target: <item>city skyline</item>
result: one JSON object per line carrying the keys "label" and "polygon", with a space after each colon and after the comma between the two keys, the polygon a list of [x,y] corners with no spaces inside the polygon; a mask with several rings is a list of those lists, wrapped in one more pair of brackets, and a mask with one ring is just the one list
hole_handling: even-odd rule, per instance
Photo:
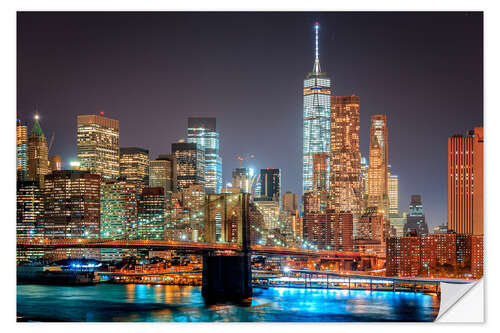
{"label": "city skyline", "polygon": [[[68,169],[69,158],[76,159],[76,114],[96,114],[103,109],[106,116],[120,121],[120,147],[131,146],[143,147],[150,150],[150,158],[154,159],[159,154],[170,154],[170,144],[180,139],[185,139],[185,131],[187,118],[191,116],[210,117],[216,117],[218,122],[218,130],[221,142],[221,154],[224,166],[223,173],[224,183],[230,180],[232,170],[238,166],[237,156],[249,153],[256,154],[256,159],[249,164],[256,169],[269,167],[283,169],[282,185],[283,191],[291,190],[295,193],[301,193],[301,155],[300,150],[302,139],[302,124],[300,119],[302,115],[301,81],[312,65],[313,33],[311,27],[315,17],[320,21],[322,34],[327,36],[320,40],[322,53],[321,58],[321,65],[332,79],[332,94],[338,96],[355,94],[360,96],[360,150],[364,157],[368,157],[369,119],[373,114],[386,114],[389,128],[389,161],[395,174],[399,174],[400,202],[400,210],[405,210],[404,206],[411,194],[421,194],[425,208],[424,212],[429,219],[430,227],[446,223],[446,193],[447,189],[446,164],[446,149],[447,137],[459,133],[463,134],[473,127],[482,125],[482,85],[473,80],[462,82],[465,86],[472,88],[479,86],[479,95],[470,94],[476,98],[473,103],[466,98],[461,102],[465,103],[457,108],[452,108],[453,103],[457,103],[453,97],[455,92],[459,97],[465,93],[466,88],[451,92],[443,83],[443,89],[449,97],[444,100],[439,99],[436,106],[431,105],[424,92],[421,97],[423,105],[429,109],[418,109],[421,119],[412,118],[418,105],[417,100],[403,100],[410,89],[402,91],[399,86],[395,91],[402,92],[403,96],[396,96],[391,99],[393,92],[389,87],[394,88],[395,73],[387,76],[383,86],[372,77],[373,81],[367,83],[363,76],[359,78],[352,78],[347,75],[352,67],[356,60],[351,61],[337,59],[350,54],[349,48],[359,49],[359,45],[345,45],[348,50],[344,53],[339,52],[337,46],[340,38],[340,43],[348,43],[347,37],[342,35],[342,31],[348,31],[349,24],[344,16],[350,16],[368,17],[367,22],[363,21],[360,30],[373,37],[373,32],[367,33],[366,24],[371,23],[377,27],[377,22],[382,21],[384,16],[393,16],[393,21],[386,25],[402,24],[402,16],[408,16],[415,21],[419,14],[385,14],[378,18],[362,13],[353,14],[345,13],[323,13],[316,15],[310,13],[280,14],[267,13],[252,16],[261,16],[265,18],[259,27],[254,41],[250,40],[250,45],[254,45],[262,39],[263,45],[269,46],[272,40],[279,41],[278,45],[273,44],[272,50],[280,54],[291,49],[296,49],[300,55],[293,59],[295,65],[291,67],[287,60],[282,64],[278,58],[268,56],[268,60],[264,63],[259,55],[250,65],[256,69],[261,65],[266,68],[278,68],[283,75],[273,75],[269,82],[255,81],[255,75],[238,70],[247,68],[248,62],[243,66],[237,67],[234,59],[230,59],[220,51],[220,53],[207,50],[206,40],[208,32],[196,31],[196,27],[207,21],[216,22],[216,18],[198,13],[186,14],[172,14],[158,13],[160,17],[167,16],[176,22],[178,16],[193,17],[193,20],[187,20],[188,32],[177,31],[180,36],[174,37],[172,44],[176,42],[181,49],[193,38],[202,45],[198,48],[189,45],[185,47],[189,53],[188,59],[197,61],[202,68],[201,73],[206,83],[215,82],[220,83],[228,73],[221,73],[221,77],[211,76],[211,73],[219,73],[218,67],[228,59],[231,69],[249,80],[238,78],[244,87],[224,87],[235,94],[229,98],[233,103],[232,105],[225,100],[221,103],[216,100],[227,96],[221,92],[217,93],[205,84],[203,86],[206,90],[198,89],[198,85],[188,90],[194,92],[190,101],[179,102],[174,93],[168,92],[166,97],[156,97],[156,101],[149,104],[143,101],[147,99],[153,99],[158,90],[151,92],[142,91],[131,95],[129,92],[142,84],[149,86],[154,84],[171,88],[177,81],[174,74],[161,78],[150,72],[133,72],[139,69],[151,71],[154,66],[162,63],[158,59],[153,65],[143,63],[137,68],[129,67],[128,71],[118,66],[112,66],[108,69],[103,68],[103,64],[110,60],[116,50],[114,47],[132,48],[132,44],[127,44],[126,40],[120,40],[120,46],[107,46],[109,53],[100,53],[104,59],[95,58],[88,53],[90,65],[95,62],[88,70],[97,78],[102,77],[107,84],[114,83],[110,89],[99,85],[104,83],[93,82],[90,74],[81,72],[74,63],[73,55],[68,55],[67,62],[59,65],[51,59],[45,58],[51,53],[43,50],[45,56],[35,59],[23,52],[37,45],[40,41],[34,42],[29,39],[38,34],[40,26],[23,20],[34,15],[29,13],[24,13],[18,16],[19,22],[23,21],[25,27],[19,31],[18,44],[19,75],[18,86],[18,115],[23,121],[27,122],[31,131],[32,117],[36,107],[40,115],[40,121],[47,137],[53,132],[58,133],[51,152],[62,156],[64,164],[64,169]],[[52,31],[46,35],[55,41],[59,38],[70,37],[67,33],[53,31],[61,24],[73,24],[73,28],[78,32],[76,40],[69,42],[66,38],[61,41],[71,48],[64,48],[63,52],[73,52],[79,46],[78,40],[87,42],[97,47],[106,41],[115,40],[111,36],[114,31],[111,22],[103,19],[107,14],[92,14],[95,25],[84,33],[84,25],[78,25],[88,18],[75,20],[70,22],[66,16],[54,19],[54,15],[33,18],[37,21],[52,17],[53,21],[44,28]],[[134,13],[111,16],[113,22],[122,28],[121,24],[131,17],[144,27],[143,33],[148,26],[167,29],[171,22],[167,20],[163,23],[156,19],[156,14],[140,13]],[[30,66],[39,62],[46,65],[43,70],[55,70],[57,74],[44,89],[35,90],[35,86],[30,86],[40,78],[37,76],[27,83],[25,75],[35,75],[40,69],[35,69]],[[464,50],[474,54],[457,54],[457,58],[477,56],[478,64],[469,59],[463,60],[467,66],[462,70],[471,75],[478,75],[482,83],[482,44],[476,55],[472,51]],[[155,35],[146,37],[147,46],[150,52],[138,53],[121,60],[130,66],[135,61],[148,60],[154,49],[158,48],[163,52],[167,52],[169,48],[163,49],[147,38],[161,38]],[[441,13],[433,15],[441,15],[454,24],[454,28],[459,30],[458,24],[459,17],[463,16],[464,21],[474,19],[482,36],[482,14],[445,14]],[[443,82],[454,86],[452,68],[463,63],[458,59],[451,57],[447,63],[439,63],[444,67],[448,66],[450,71],[433,73],[432,81],[445,80],[441,75],[446,74],[450,76]],[[241,46],[238,41],[232,39],[236,34],[224,30],[221,25],[212,23],[208,30],[222,33],[220,40],[230,39],[229,44],[237,44],[230,49],[244,51],[248,46]],[[256,95],[264,97],[256,99],[260,102],[271,100],[270,106],[260,107],[255,102],[251,103],[254,114],[248,113],[248,106],[243,106],[244,102],[234,103],[239,100],[244,101]],[[79,73],[85,82],[78,80],[71,81],[68,87],[62,87],[64,80],[71,78],[58,71],[65,68],[78,78]],[[410,31],[396,33],[392,31],[392,38],[401,38],[408,35],[418,40],[430,32],[426,29],[422,36]],[[184,84],[194,84],[186,78],[200,73],[197,66],[189,65],[190,70],[180,81]],[[177,69],[171,67],[176,62],[171,59],[162,64],[166,67],[158,68],[159,72],[176,73]],[[419,137],[410,137],[414,130],[407,125],[411,124],[430,126],[422,135],[422,130],[418,131]],[[426,91],[425,84],[434,87],[435,82],[420,82],[416,83],[408,80],[408,86],[416,85],[418,91]],[[282,29],[292,26],[299,40],[294,40],[282,34]],[[114,79],[108,82],[113,73],[122,77],[134,77],[134,82],[124,83]],[[265,31],[274,18],[285,22],[284,26],[278,25],[276,30]],[[231,24],[236,30],[245,32],[245,28],[232,17],[227,24]],[[205,52],[210,57],[205,61],[192,56],[196,54],[196,50]],[[414,75],[417,79],[424,80],[425,74],[412,72],[406,68],[406,74]],[[252,21],[256,22],[259,20],[244,14],[235,14],[242,17],[243,22]],[[100,28],[109,29],[106,35],[98,38],[94,35]],[[171,112],[158,111],[156,103],[175,110]],[[425,58],[417,60],[416,55],[411,55],[410,59],[420,64],[430,60]],[[134,43],[141,45],[141,35],[138,31],[133,39]],[[435,114],[440,103],[450,103],[441,110],[443,114]],[[140,20],[142,15],[150,16],[155,19],[151,22]],[[274,85],[281,85],[279,94],[268,88]],[[477,36],[478,31],[474,31],[459,37]],[[276,151],[275,147],[283,147],[283,142],[287,143],[283,152]],[[426,124],[431,115],[436,120],[435,124]],[[364,65],[371,60],[355,58]],[[381,101],[377,99],[377,94],[370,91],[372,89],[382,95]],[[328,19],[329,14],[340,19],[340,23],[333,19]],[[255,117],[258,124],[253,124],[253,117],[256,112],[260,117]],[[392,47],[401,51],[401,42]],[[408,53],[399,60],[408,62]],[[429,57],[432,56],[417,47],[418,51]],[[234,116],[245,117],[244,121],[235,120]],[[441,28],[447,33],[451,33],[444,24]],[[219,44],[223,50],[227,46],[228,42]],[[444,93],[441,92],[430,97],[437,98]],[[433,125],[442,129],[437,134]],[[422,20],[428,21],[429,17],[421,16]],[[446,41],[451,44],[456,41],[452,39]],[[182,112],[174,112],[179,106]],[[471,28],[463,25],[464,31]],[[85,61],[77,56],[76,61]],[[280,101],[274,103],[271,97]],[[481,70],[474,69],[474,66],[479,66]],[[431,45],[435,48],[431,41],[425,41]],[[456,115],[458,119],[448,119]],[[276,122],[276,117],[284,123]],[[201,102],[191,101],[200,98]],[[270,36],[264,36],[264,32],[269,33]],[[178,95],[186,97],[185,92]],[[195,37],[199,33],[204,37]],[[220,60],[214,62],[214,56]],[[474,107],[477,112],[470,112]],[[255,72],[262,73],[261,68]],[[405,121],[400,120],[404,114]],[[286,103],[280,100],[287,98]],[[267,129],[270,134],[264,135]],[[452,49],[459,45],[451,45]],[[471,102],[475,107],[468,106]],[[72,16],[79,14],[64,14]],[[66,92],[70,96],[63,96]],[[425,153],[429,151],[429,158]],[[29,30],[35,28],[36,32]],[[459,31],[453,33],[459,35]],[[23,41],[28,42],[24,46]],[[207,64],[213,62],[213,66]],[[138,107],[142,102],[142,108]],[[296,154],[293,152],[299,148]],[[163,36],[167,39],[172,37]],[[387,81],[388,87],[384,86]],[[241,54],[243,58],[247,55]],[[282,133],[277,132],[278,128]],[[103,88],[103,92],[98,91]]]}

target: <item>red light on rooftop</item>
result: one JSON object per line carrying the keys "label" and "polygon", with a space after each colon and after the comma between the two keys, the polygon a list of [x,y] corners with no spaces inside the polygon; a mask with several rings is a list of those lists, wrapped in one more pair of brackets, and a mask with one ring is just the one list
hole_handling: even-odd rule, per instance
{"label": "red light on rooftop", "polygon": [[102,116],[104,116],[104,112],[102,109],[100,112],[101,117]]}

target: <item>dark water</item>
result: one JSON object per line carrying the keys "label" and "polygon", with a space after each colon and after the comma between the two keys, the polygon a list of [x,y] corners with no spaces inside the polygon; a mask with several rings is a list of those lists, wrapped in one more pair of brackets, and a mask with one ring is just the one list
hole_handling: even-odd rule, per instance
{"label": "dark water", "polygon": [[200,287],[151,285],[137,285],[102,284],[93,286],[67,287],[63,286],[17,285],[17,313],[24,320],[47,321],[112,321],[201,322],[224,321],[297,321],[306,322],[329,321],[433,321],[439,310],[439,300],[436,296],[408,293],[330,290],[319,290],[285,288],[255,289],[252,305],[248,307],[225,305],[206,307],[203,301]]}

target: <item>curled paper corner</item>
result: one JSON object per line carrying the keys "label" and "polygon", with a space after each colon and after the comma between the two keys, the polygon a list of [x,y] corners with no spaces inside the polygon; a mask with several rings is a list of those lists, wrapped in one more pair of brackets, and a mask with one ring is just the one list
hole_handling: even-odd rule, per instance
{"label": "curled paper corner", "polygon": [[472,282],[469,284],[452,284],[443,282],[440,284],[441,290],[441,301],[439,313],[434,322],[446,323],[444,322],[453,323],[465,322],[472,323],[480,323],[484,322],[484,282],[482,278],[481,280]]}

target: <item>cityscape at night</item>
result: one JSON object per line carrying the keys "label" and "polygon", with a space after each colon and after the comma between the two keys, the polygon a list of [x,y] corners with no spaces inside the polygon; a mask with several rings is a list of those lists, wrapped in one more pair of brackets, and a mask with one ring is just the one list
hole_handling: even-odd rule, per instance
{"label": "cityscape at night", "polygon": [[441,284],[468,285],[483,277],[484,189],[483,72],[483,12],[17,12],[16,223],[17,321],[161,321],[277,321],[281,322],[434,321],[440,312]]}

